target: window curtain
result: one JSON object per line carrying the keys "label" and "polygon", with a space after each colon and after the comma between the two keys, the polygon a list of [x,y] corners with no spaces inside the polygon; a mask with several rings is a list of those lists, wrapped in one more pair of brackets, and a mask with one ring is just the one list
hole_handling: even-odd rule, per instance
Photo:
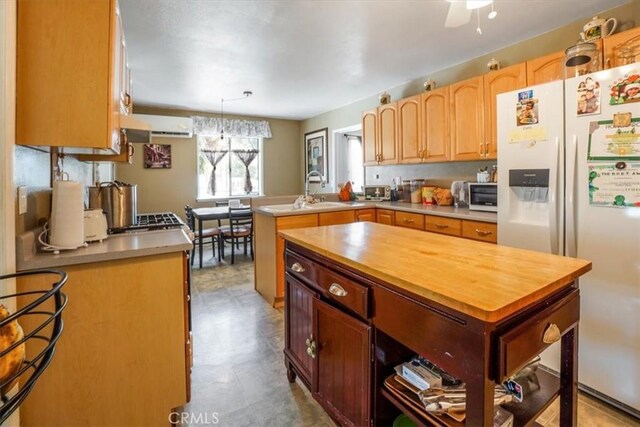
{"label": "window curtain", "polygon": [[216,173],[215,175],[217,165],[225,156],[228,152],[228,150],[218,150],[220,151],[212,150],[208,150],[204,149],[202,152],[213,168],[210,176],[209,187],[209,193],[215,196],[216,192]]}
{"label": "window curtain", "polygon": [[233,137],[256,138],[272,138],[269,121],[253,121],[212,117],[194,116],[194,133],[204,136],[218,136],[224,128],[224,134]]}
{"label": "window curtain", "polygon": [[244,189],[247,194],[251,193],[253,189],[251,181],[251,175],[249,169],[250,165],[257,156],[259,152],[258,150],[234,150],[233,153],[238,157],[245,167],[245,182]]}

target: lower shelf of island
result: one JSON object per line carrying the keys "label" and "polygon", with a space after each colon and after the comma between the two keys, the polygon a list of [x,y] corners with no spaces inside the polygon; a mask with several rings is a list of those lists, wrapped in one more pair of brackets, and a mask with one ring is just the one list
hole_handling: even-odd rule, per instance
{"label": "lower shelf of island", "polygon": [[[537,376],[540,388],[524,396],[524,401],[500,405],[514,415],[514,427],[523,426],[539,426],[535,421],[559,395],[560,382],[558,377],[542,369],[538,369]],[[457,421],[447,415],[437,415],[429,413],[421,409],[422,404],[416,395],[409,390],[401,391],[397,389],[393,391],[384,384],[380,390],[380,394],[399,410],[405,414],[418,425],[449,427],[463,427],[466,423]]]}

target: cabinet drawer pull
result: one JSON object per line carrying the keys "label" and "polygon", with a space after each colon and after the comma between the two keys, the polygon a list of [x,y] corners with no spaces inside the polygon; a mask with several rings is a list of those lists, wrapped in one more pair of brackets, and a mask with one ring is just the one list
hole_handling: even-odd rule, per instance
{"label": "cabinet drawer pull", "polygon": [[300,263],[296,262],[291,266],[291,268],[294,272],[301,273],[305,272],[305,269]]}
{"label": "cabinet drawer pull", "polygon": [[550,323],[545,330],[543,336],[542,341],[546,344],[552,344],[558,341],[561,337],[560,331],[557,325],[553,323]]}
{"label": "cabinet drawer pull", "polygon": [[413,223],[415,220],[411,218],[403,218],[403,222],[408,223]]}
{"label": "cabinet drawer pull", "polygon": [[449,227],[449,225],[445,224],[440,224],[436,223],[435,226],[438,229],[445,229]]}
{"label": "cabinet drawer pull", "polygon": [[475,229],[475,232],[480,236],[486,237],[487,236],[492,234],[492,231],[486,230]]}
{"label": "cabinet drawer pull", "polygon": [[343,287],[336,283],[332,283],[329,288],[329,292],[334,295],[339,297],[343,297],[347,295],[347,292]]}

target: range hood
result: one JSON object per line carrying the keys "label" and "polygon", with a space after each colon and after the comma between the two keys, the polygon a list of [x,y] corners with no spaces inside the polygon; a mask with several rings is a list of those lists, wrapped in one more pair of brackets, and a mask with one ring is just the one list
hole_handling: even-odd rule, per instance
{"label": "range hood", "polygon": [[151,138],[151,128],[149,124],[136,118],[131,115],[126,116],[121,114],[120,119],[120,128],[126,130],[127,138],[127,142],[138,143],[149,143]]}

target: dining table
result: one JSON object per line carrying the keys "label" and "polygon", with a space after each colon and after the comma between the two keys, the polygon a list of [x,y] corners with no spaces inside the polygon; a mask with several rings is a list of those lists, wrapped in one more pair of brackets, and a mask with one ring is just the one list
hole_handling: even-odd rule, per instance
{"label": "dining table", "polygon": [[[194,218],[197,222],[198,231],[201,236],[202,234],[203,226],[203,222],[214,220],[223,220],[229,218],[229,206],[219,206],[215,207],[193,208],[192,213]],[[203,239],[199,239],[198,249],[199,257],[199,268],[202,268],[203,248]],[[239,208],[251,208],[247,205],[240,205]],[[218,244],[222,244],[222,240],[220,239]]]}

